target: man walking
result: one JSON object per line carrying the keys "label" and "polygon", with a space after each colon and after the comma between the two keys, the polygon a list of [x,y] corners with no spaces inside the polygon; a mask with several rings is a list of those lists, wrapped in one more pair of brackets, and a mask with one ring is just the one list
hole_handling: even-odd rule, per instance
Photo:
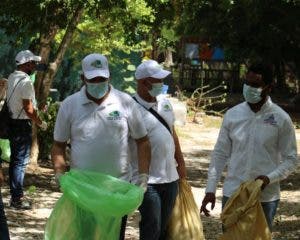
{"label": "man walking", "polygon": [[[179,142],[174,126],[174,115],[172,107],[170,103],[166,98],[162,98],[158,96],[162,93],[163,79],[168,76],[171,72],[162,69],[160,65],[155,60],[147,60],[138,66],[135,75],[137,82],[137,92],[134,96],[135,101],[139,103],[139,109],[142,115],[148,134],[151,145],[151,160],[147,190],[144,195],[144,199],[139,209],[141,214],[140,229],[140,239],[145,240],[147,239],[152,240],[165,239],[167,223],[174,205],[178,190],[178,178],[186,178],[186,169]],[[132,142],[131,147],[133,174],[132,182],[135,182],[137,174],[137,158],[135,144]]]}
{"label": "man walking", "polygon": [[[87,56],[82,60],[82,78],[84,85],[80,91],[70,96],[63,101],[61,105],[57,116],[54,133],[54,142],[52,150],[52,159],[57,180],[66,170],[65,157],[66,144],[70,140],[71,147],[71,168],[96,171],[129,181],[130,179],[130,173],[128,157],[128,142],[129,136],[134,139],[137,145],[139,166],[138,185],[144,188],[147,184],[149,163],[150,159],[150,144],[147,136],[147,132],[142,120],[138,107],[134,100],[128,95],[115,89],[109,83],[110,74],[108,64],[106,57],[100,54],[95,53]],[[120,234],[120,239],[124,239],[125,225],[124,223]]]}
{"label": "man walking", "polygon": [[8,107],[12,115],[10,126],[10,131],[9,138],[11,151],[11,155],[9,167],[9,178],[11,198],[10,206],[19,209],[31,209],[31,203],[23,199],[23,184],[26,166],[29,161],[30,152],[32,140],[32,122],[38,125],[42,130],[47,130],[47,123],[43,121],[38,117],[35,104],[36,102],[34,88],[30,76],[35,70],[37,63],[41,61],[41,57],[34,55],[29,49],[18,53],[15,59],[16,61],[17,69],[9,75],[8,82],[7,95]]}
{"label": "man walking", "polygon": [[228,110],[225,115],[218,139],[213,152],[208,174],[208,181],[206,189],[206,194],[202,202],[201,211],[208,216],[210,211],[206,209],[207,204],[211,202],[211,209],[213,209],[215,204],[215,193],[217,184],[226,165],[227,165],[227,174],[224,181],[222,207],[230,197],[236,191],[243,182],[254,179],[260,179],[263,181],[261,199],[260,199],[265,216],[270,230],[272,230],[272,224],[277,208],[280,196],[280,187],[279,182],[290,174],[295,168],[298,163],[297,158],[297,152],[295,134],[293,123],[287,113],[271,101],[269,94],[273,85],[272,69],[266,64],[259,63],[251,66],[248,70],[243,88],[244,102]]}

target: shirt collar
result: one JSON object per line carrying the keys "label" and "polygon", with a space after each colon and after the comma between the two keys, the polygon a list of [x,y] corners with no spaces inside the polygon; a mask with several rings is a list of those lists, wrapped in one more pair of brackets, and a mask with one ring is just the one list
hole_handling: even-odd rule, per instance
{"label": "shirt collar", "polygon": [[134,96],[140,104],[146,108],[147,109],[149,109],[155,106],[156,104],[157,106],[157,102],[148,102],[142,99],[138,94],[137,92],[135,95],[134,93]]}
{"label": "shirt collar", "polygon": [[262,112],[268,109],[273,103],[270,96],[268,96],[266,101],[262,107],[260,111],[262,111]]}
{"label": "shirt collar", "polygon": [[82,105],[84,105],[88,103],[92,103],[93,101],[87,98],[86,91],[86,87],[85,85],[81,88],[80,93],[80,100]]}
{"label": "shirt collar", "polygon": [[[260,110],[256,113],[253,114],[257,114],[262,113],[270,107],[273,103],[270,96],[267,96],[267,100],[266,101],[262,106]],[[253,112],[250,107],[248,103],[245,101],[245,105],[248,107],[249,111]]]}
{"label": "shirt collar", "polygon": [[20,75],[24,75],[25,77],[29,77],[29,75],[28,74],[24,72],[19,70],[15,70],[15,72],[13,73]]}

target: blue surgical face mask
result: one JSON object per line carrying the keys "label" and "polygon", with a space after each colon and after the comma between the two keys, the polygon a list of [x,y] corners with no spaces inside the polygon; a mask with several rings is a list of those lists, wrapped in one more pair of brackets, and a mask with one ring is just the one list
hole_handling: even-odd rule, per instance
{"label": "blue surgical face mask", "polygon": [[262,99],[261,95],[262,91],[262,88],[255,88],[250,86],[246,84],[244,84],[243,87],[243,95],[245,99],[248,103],[250,103],[254,104],[260,102]]}
{"label": "blue surgical face mask", "polygon": [[148,91],[151,96],[154,97],[155,97],[162,93],[163,85],[163,83],[152,83],[151,86],[152,84],[152,89]]}
{"label": "blue surgical face mask", "polygon": [[94,83],[92,83],[86,82],[87,88],[87,92],[93,97],[97,99],[101,99],[108,91],[108,81],[104,81],[106,82]]}

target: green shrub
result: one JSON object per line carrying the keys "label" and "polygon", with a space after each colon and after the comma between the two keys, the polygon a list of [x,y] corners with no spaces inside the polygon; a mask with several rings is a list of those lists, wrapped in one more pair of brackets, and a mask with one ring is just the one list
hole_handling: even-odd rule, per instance
{"label": "green shrub", "polygon": [[59,107],[59,102],[53,102],[51,98],[48,98],[47,105],[45,106],[45,110],[39,112],[39,115],[42,120],[47,122],[48,126],[47,130],[45,131],[40,130],[42,129],[38,129],[38,133],[39,151],[39,159],[48,159],[53,141],[53,135],[56,118]]}

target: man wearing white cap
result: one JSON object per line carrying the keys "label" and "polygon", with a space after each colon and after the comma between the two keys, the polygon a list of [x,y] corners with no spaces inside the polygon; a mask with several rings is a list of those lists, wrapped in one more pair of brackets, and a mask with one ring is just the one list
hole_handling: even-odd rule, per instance
{"label": "man wearing white cap", "polygon": [[12,73],[10,75],[8,79],[7,98],[8,107],[11,113],[11,121],[9,137],[10,143],[11,153],[9,169],[9,178],[11,198],[10,205],[18,209],[31,209],[31,204],[23,199],[23,183],[26,166],[29,161],[30,152],[32,140],[32,122],[38,125],[42,130],[46,130],[47,126],[46,122],[44,122],[38,117],[35,104],[35,94],[33,85],[30,76],[36,69],[36,63],[41,61],[41,57],[34,55],[30,50],[25,50],[18,53],[15,58],[17,69]]}
{"label": "man wearing white cap", "polygon": [[[146,189],[147,184],[150,156],[150,144],[147,136],[147,132],[142,120],[138,107],[134,100],[128,95],[113,88],[109,83],[110,74],[107,60],[105,56],[95,53],[87,56],[82,60],[82,78],[84,85],[80,91],[70,96],[63,101],[61,105],[57,116],[54,133],[54,143],[52,151],[52,158],[57,179],[65,172],[66,168],[64,156],[66,148],[67,141],[70,140],[71,146],[71,168],[96,171],[129,181],[130,179],[130,171],[128,157],[128,140],[130,135],[134,139],[137,145],[139,166],[138,185]],[[120,235],[120,239],[124,239],[125,225],[122,225],[122,229]]]}
{"label": "man wearing white cap", "polygon": [[[142,115],[148,134],[151,146],[151,162],[149,172],[149,177],[147,190],[144,195],[144,199],[142,204],[139,209],[141,214],[140,229],[140,239],[144,240],[147,239],[152,240],[165,239],[166,230],[166,226],[175,202],[178,190],[178,178],[186,178],[186,169],[179,142],[174,126],[174,115],[172,107],[170,103],[166,98],[158,97],[161,94],[163,85],[163,79],[171,73],[165,70],[154,60],[147,60],[138,66],[136,70],[135,76],[137,80],[137,92],[133,97],[139,104],[139,109]],[[137,158],[134,141],[130,145],[131,148],[133,174],[132,181],[136,182]]]}

